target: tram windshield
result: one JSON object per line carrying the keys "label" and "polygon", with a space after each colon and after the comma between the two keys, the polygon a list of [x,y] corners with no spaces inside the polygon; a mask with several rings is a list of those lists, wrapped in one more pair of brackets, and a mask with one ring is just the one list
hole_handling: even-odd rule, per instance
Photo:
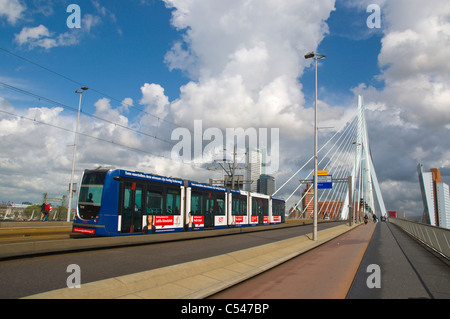
{"label": "tram windshield", "polygon": [[82,184],[81,184],[78,202],[79,210],[79,214],[82,219],[88,220],[92,220],[97,216],[100,209],[102,197],[103,190],[103,186],[106,175],[106,171],[86,171],[83,177]]}

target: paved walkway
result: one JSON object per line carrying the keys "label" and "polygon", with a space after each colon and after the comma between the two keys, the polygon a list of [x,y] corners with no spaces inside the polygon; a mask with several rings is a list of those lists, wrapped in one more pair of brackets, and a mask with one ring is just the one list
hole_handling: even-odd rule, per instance
{"label": "paved walkway", "polygon": [[[450,262],[445,258],[425,248],[393,223],[380,223],[376,229],[351,288],[347,296],[348,299],[450,299]],[[380,270],[379,289],[369,289],[366,282],[369,275],[367,270],[370,265],[378,265]]]}
{"label": "paved walkway", "polygon": [[370,222],[366,225],[362,225],[336,238],[281,265],[247,281],[211,297],[213,299],[344,299],[351,286],[367,247],[377,224]]}

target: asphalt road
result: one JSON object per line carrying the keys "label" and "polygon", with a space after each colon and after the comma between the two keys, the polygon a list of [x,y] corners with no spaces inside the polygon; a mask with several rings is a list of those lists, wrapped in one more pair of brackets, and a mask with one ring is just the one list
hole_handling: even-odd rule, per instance
{"label": "asphalt road", "polygon": [[[14,299],[66,287],[66,282],[71,273],[67,272],[68,265],[77,264],[81,270],[81,284],[163,267],[223,254],[233,251],[244,249],[294,237],[312,232],[312,225],[227,236],[147,245],[72,253],[0,261],[0,299]],[[319,230],[338,225],[337,223],[319,224]]]}

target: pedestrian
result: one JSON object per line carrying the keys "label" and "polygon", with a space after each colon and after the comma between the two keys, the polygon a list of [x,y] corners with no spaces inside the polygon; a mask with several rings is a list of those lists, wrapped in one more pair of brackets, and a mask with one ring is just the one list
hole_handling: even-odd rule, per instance
{"label": "pedestrian", "polygon": [[50,204],[46,204],[45,209],[45,213],[44,222],[47,222],[48,220],[49,215],[51,208]]}
{"label": "pedestrian", "polygon": [[47,201],[45,201],[41,206],[41,214],[40,221],[43,221],[45,217],[46,213],[46,211]]}

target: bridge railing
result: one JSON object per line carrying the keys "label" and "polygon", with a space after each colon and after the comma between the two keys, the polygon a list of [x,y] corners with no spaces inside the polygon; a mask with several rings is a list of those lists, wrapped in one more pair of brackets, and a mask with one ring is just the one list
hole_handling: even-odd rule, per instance
{"label": "bridge railing", "polygon": [[439,253],[444,256],[448,259],[450,259],[450,230],[448,229],[437,227],[419,223],[412,222],[404,219],[393,218],[389,218],[390,222],[398,226],[412,236]]}

